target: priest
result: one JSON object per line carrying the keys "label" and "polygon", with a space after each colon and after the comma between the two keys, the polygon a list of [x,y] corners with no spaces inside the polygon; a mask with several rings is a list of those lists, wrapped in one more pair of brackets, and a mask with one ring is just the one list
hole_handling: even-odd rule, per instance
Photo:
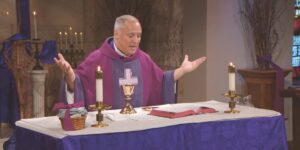
{"label": "priest", "polygon": [[135,85],[135,89],[132,98],[132,104],[134,107],[155,105],[175,102],[174,87],[174,83],[185,74],[194,70],[207,59],[206,57],[202,57],[190,62],[186,54],[183,62],[180,67],[174,70],[164,71],[157,66],[149,56],[139,48],[142,32],[142,28],[138,19],[130,15],[123,15],[115,19],[114,32],[113,37],[107,38],[100,48],[94,51],[80,64],[76,70],[73,70],[68,62],[64,58],[60,53],[57,58],[54,58],[55,62],[64,73],[66,83],[65,90],[62,90],[61,97],[64,101],[68,95],[73,96],[75,101],[84,100],[86,106],[96,103],[96,92],[95,72],[98,66],[100,66],[103,72],[103,100],[105,104],[111,105],[114,109],[118,109],[124,107],[124,96],[121,87],[122,84],[130,83]]}

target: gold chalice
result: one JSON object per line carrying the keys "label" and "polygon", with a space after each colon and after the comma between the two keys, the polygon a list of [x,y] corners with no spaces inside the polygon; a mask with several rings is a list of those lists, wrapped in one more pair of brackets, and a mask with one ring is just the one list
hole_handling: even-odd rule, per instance
{"label": "gold chalice", "polygon": [[122,87],[125,98],[124,101],[125,99],[125,104],[124,108],[119,112],[122,114],[133,114],[137,112],[135,110],[131,104],[132,96],[134,92],[135,85],[122,85]]}

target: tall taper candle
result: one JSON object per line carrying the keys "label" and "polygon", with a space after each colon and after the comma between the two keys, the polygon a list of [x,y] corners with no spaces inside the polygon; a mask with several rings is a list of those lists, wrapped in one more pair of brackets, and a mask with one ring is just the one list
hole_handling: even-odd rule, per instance
{"label": "tall taper candle", "polygon": [[[77,32],[74,33],[75,37],[75,46],[79,46],[78,45],[78,41]],[[77,47],[77,48],[78,48],[79,47]]]}
{"label": "tall taper candle", "polygon": [[230,62],[228,67],[229,79],[229,91],[235,91],[235,65],[231,62]]}
{"label": "tall taper candle", "polygon": [[69,30],[69,34],[70,40],[70,44],[73,44],[73,40],[72,27],[70,25]]}
{"label": "tall taper candle", "polygon": [[33,11],[33,19],[34,33],[34,39],[37,39],[37,23],[36,18],[37,14],[36,11]]}
{"label": "tall taper candle", "polygon": [[96,72],[96,101],[99,102],[103,102],[103,73],[100,67],[101,66],[98,66]]}
{"label": "tall taper candle", "polygon": [[83,50],[83,34],[84,33],[80,32],[80,49]]}
{"label": "tall taper candle", "polygon": [[62,32],[59,32],[59,49],[61,50],[63,48],[62,45]]}
{"label": "tall taper candle", "polygon": [[66,31],[65,33],[65,48],[67,51],[68,47],[68,35]]}

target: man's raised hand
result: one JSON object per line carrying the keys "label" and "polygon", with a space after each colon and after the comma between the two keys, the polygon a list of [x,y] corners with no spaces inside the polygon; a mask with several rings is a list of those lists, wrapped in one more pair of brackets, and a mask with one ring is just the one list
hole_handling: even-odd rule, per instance
{"label": "man's raised hand", "polygon": [[70,64],[66,61],[61,53],[59,53],[58,56],[58,58],[54,58],[55,63],[56,63],[63,73],[67,74],[70,70],[71,69],[72,69]]}
{"label": "man's raised hand", "polygon": [[194,70],[199,67],[199,65],[203,63],[206,59],[206,57],[201,57],[193,61],[190,61],[187,54],[186,56],[185,54],[185,56],[184,60],[179,68],[175,69],[174,74],[174,79],[175,81],[182,77],[185,74]]}
{"label": "man's raised hand", "polygon": [[75,74],[70,64],[66,61],[61,53],[59,53],[58,56],[58,58],[54,58],[55,63],[56,63],[62,72],[64,73],[66,82],[67,82],[68,88],[69,91],[73,91],[74,87]]}
{"label": "man's raised hand", "polygon": [[184,61],[182,62],[181,67],[184,73],[187,73],[192,71],[196,69],[201,64],[206,60],[206,57],[201,57],[193,61],[189,61],[189,59],[188,55],[185,55]]}

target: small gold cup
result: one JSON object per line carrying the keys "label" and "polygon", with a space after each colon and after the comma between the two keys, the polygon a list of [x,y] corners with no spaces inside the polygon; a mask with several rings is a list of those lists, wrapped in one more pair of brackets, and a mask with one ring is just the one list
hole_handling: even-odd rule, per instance
{"label": "small gold cup", "polygon": [[122,114],[132,114],[136,113],[136,112],[132,105],[131,106],[132,96],[134,92],[135,85],[122,85],[122,87],[125,98],[124,101],[125,99],[125,104],[124,108],[119,112]]}

